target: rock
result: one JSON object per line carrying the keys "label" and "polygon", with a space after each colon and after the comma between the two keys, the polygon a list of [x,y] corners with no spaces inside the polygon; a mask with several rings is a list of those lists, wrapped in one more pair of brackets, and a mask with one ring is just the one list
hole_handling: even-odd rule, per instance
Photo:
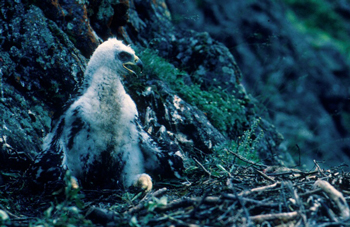
{"label": "rock", "polygon": [[[215,39],[224,43],[235,57],[243,75],[243,85],[266,106],[270,120],[285,137],[283,145],[294,154],[298,155],[297,143],[303,154],[302,163],[312,168],[314,159],[327,162],[323,166],[328,167],[349,162],[350,150],[348,139],[350,134],[349,111],[349,89],[349,81],[346,76],[350,74],[350,65],[342,49],[329,42],[322,41],[313,31],[320,31],[329,36],[335,36],[337,40],[344,41],[350,39],[343,33],[349,33],[349,5],[343,1],[325,1],[316,3],[307,7],[296,4],[294,13],[302,15],[303,19],[296,24],[292,12],[293,8],[283,3],[269,0],[259,1],[213,1],[207,0],[196,2],[188,1],[181,4],[173,0],[167,0],[169,8],[173,16],[173,22],[183,29],[193,29],[200,32],[207,32]],[[320,26],[306,33],[297,29],[311,16],[319,16],[316,6],[326,7],[326,12],[318,22]],[[334,22],[327,23],[327,17]],[[333,24],[330,28],[326,24]]]}
{"label": "rock", "polygon": [[[55,22],[60,29],[67,35],[74,44],[76,48],[78,48],[85,57],[89,58],[91,53],[93,52],[100,43],[100,39],[92,28],[90,22],[88,8],[84,1],[67,0],[57,1],[45,0],[37,1],[36,4],[43,12],[46,18],[50,20]],[[109,20],[110,15],[99,12],[100,17],[104,17],[105,20]],[[95,6],[98,1],[93,1]],[[112,11],[108,14],[113,14],[113,9]]]}
{"label": "rock", "polygon": [[[186,86],[199,84],[201,91],[209,93],[213,88],[217,90],[226,90],[238,103],[242,103],[234,113],[232,124],[226,124],[225,129],[219,130],[210,122],[217,120],[213,114],[209,120],[206,112],[183,98],[177,93],[181,91],[169,87],[169,82],[160,81],[159,75],[146,75],[146,78],[138,78],[136,82],[140,88],[134,89],[135,83],[126,81],[126,86],[136,103],[145,128],[155,140],[167,146],[173,146],[186,154],[195,155],[200,151],[207,155],[211,153],[215,146],[238,138],[251,127],[252,122],[259,117],[256,100],[247,93],[241,83],[242,76],[233,56],[223,44],[216,41],[206,33],[199,33],[179,29],[172,24],[167,6],[163,0],[151,1],[76,1],[72,0],[56,1],[38,1],[34,4],[27,2],[0,0],[1,10],[0,30],[4,38],[0,40],[1,90],[1,116],[4,116],[1,124],[0,139],[1,169],[26,169],[40,150],[42,139],[51,129],[51,120],[60,115],[65,108],[78,95],[87,59],[101,40],[113,35],[119,37],[142,51],[146,48],[157,49],[159,54],[175,67],[179,67],[184,71],[183,78]],[[281,163],[282,159],[278,155],[286,154],[284,150],[279,148],[282,137],[272,125],[264,119],[257,129],[265,132],[264,139],[259,143],[258,150],[267,163]]]}
{"label": "rock", "polygon": [[50,124],[53,113],[61,109],[74,92],[77,84],[81,82],[86,60],[74,46],[64,32],[53,22],[45,18],[41,10],[36,6],[17,3],[10,1],[1,1],[1,16],[0,25],[2,36],[0,54],[0,63],[1,95],[0,110],[2,118],[0,135],[1,155],[6,158],[0,160],[2,169],[7,167],[25,169],[29,165],[31,160],[40,150],[43,136],[50,130]]}
{"label": "rock", "polygon": [[203,113],[195,107],[188,104],[167,87],[164,82],[158,81],[151,81],[147,83],[150,86],[145,89],[148,91],[143,93],[146,102],[153,116],[152,118],[158,120],[153,122],[153,125],[147,124],[148,128],[152,127],[159,128],[160,132],[163,125],[168,131],[166,133],[182,147],[187,147],[187,152],[190,151],[194,152],[193,149],[196,148],[206,153],[210,153],[214,146],[225,142],[226,138],[215,128],[211,124]]}
{"label": "rock", "polygon": [[[258,108],[254,100],[246,92],[240,82],[242,76],[239,68],[236,63],[234,58],[227,48],[221,43],[214,40],[206,33],[198,33],[191,31],[178,29],[169,23],[167,11],[164,7],[148,1],[135,1],[135,7],[140,9],[145,9],[145,5],[149,4],[155,7],[151,8],[158,13],[150,14],[140,13],[138,19],[143,22],[143,27],[139,28],[136,43],[145,44],[152,49],[156,49],[159,55],[165,58],[175,66],[185,70],[190,76],[186,76],[185,80],[187,84],[200,84],[202,91],[209,91],[215,88],[220,90],[225,89],[226,92],[235,96],[242,104],[234,115],[238,118],[228,124],[228,128],[221,132],[226,134],[230,138],[236,140],[243,135],[245,131],[249,129],[252,123],[257,116]],[[265,149],[260,150],[260,154],[268,160],[272,162],[279,162],[277,156],[286,152],[279,147],[282,138],[275,128],[267,127],[272,131],[268,131],[269,136],[273,134],[274,143],[269,143],[270,137],[264,139]],[[129,24],[129,31],[135,24]],[[210,120],[214,122],[213,116]]]}

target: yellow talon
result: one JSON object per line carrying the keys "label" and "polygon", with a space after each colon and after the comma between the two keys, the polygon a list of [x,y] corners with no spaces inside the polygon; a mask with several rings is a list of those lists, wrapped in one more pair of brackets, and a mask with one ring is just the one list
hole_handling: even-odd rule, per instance
{"label": "yellow talon", "polygon": [[147,192],[151,191],[153,186],[151,177],[147,174],[144,173],[142,174],[137,175],[137,179],[134,184],[133,186],[136,187],[140,188],[145,191]]}

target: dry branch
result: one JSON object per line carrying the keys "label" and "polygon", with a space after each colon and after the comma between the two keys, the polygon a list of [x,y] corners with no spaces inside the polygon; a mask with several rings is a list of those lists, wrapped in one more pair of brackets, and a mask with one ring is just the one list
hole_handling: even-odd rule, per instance
{"label": "dry branch", "polygon": [[221,199],[221,197],[215,196],[208,196],[204,198],[185,198],[173,201],[173,202],[161,207],[159,207],[155,210],[161,210],[163,211],[170,210],[182,207],[187,207],[192,205],[196,203],[215,204],[220,203]]}
{"label": "dry branch", "polygon": [[238,196],[246,196],[255,192],[260,192],[276,188],[278,185],[279,187],[281,183],[279,182],[277,182],[271,185],[264,186],[251,189],[252,190],[244,191],[239,193]]}
{"label": "dry branch", "polygon": [[162,188],[152,193],[148,193],[139,203],[139,204],[134,207],[133,207],[129,210],[126,212],[125,211],[125,215],[127,213],[131,214],[140,210],[143,209],[144,205],[144,203],[143,202],[148,200],[152,197],[158,197],[164,194],[167,190],[167,188]]}
{"label": "dry branch", "polygon": [[204,170],[202,171],[204,171],[211,177],[212,176],[211,172],[210,172],[195,158],[192,159]]}
{"label": "dry branch", "polygon": [[[242,197],[241,200],[244,200],[242,201],[250,203],[265,207],[277,207],[281,204],[278,203],[275,203],[264,201],[257,200],[249,198]],[[233,194],[227,194],[229,193],[223,194],[223,196],[224,199],[237,200],[237,196]]]}
{"label": "dry branch", "polygon": [[282,213],[271,214],[267,214],[252,216],[249,218],[253,221],[257,223],[260,223],[266,221],[275,221],[286,222],[297,218],[301,215],[296,211],[292,212]]}
{"label": "dry branch", "polygon": [[350,212],[349,207],[346,201],[341,192],[340,192],[334,188],[331,184],[326,181],[320,179],[315,182],[315,186],[317,186],[320,188],[335,202],[339,209],[341,214],[342,219],[346,219],[350,218]]}
{"label": "dry branch", "polygon": [[271,177],[270,177],[264,173],[258,170],[255,170],[255,171],[266,179],[274,183],[277,182]]}
{"label": "dry branch", "polygon": [[242,161],[243,161],[254,166],[263,167],[261,168],[266,168],[267,166],[268,165],[260,164],[259,164],[247,159],[240,155],[228,149],[224,149],[235,156]]}

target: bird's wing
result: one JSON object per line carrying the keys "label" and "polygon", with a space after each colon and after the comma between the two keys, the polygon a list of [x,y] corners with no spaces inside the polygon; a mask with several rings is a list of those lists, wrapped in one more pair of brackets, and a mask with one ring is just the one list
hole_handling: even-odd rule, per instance
{"label": "bird's wing", "polygon": [[61,117],[58,121],[58,123],[51,133],[47,135],[47,144],[44,148],[36,157],[33,164],[29,168],[26,173],[30,176],[36,186],[45,184],[48,185],[52,184],[53,185],[62,184],[65,172],[65,168],[61,165],[64,157],[63,151],[58,142],[60,137],[61,137],[64,125],[64,117]]}
{"label": "bird's wing", "polygon": [[139,134],[139,142],[141,151],[145,159],[145,164],[146,172],[149,171],[156,175],[160,175],[162,177],[176,177],[181,178],[182,171],[184,170],[183,162],[183,158],[180,154],[179,147],[175,144],[171,142],[167,141],[162,141],[162,144],[155,142],[151,137],[142,127],[137,117],[135,117],[135,123],[137,127]]}

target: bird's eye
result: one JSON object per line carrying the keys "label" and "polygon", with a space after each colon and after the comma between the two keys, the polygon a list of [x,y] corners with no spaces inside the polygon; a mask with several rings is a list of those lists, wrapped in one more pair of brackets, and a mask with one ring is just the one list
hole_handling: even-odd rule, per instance
{"label": "bird's eye", "polygon": [[132,55],[130,53],[124,52],[122,52],[118,54],[118,58],[122,61],[124,62],[129,61],[133,60],[132,59]]}

